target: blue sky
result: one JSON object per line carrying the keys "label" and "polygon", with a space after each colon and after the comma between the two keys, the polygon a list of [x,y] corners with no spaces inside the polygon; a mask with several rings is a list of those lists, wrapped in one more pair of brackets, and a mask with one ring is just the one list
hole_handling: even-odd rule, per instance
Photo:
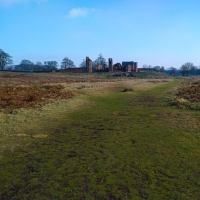
{"label": "blue sky", "polygon": [[42,62],[55,60],[60,64],[64,57],[68,57],[78,66],[87,55],[93,60],[97,58],[101,52],[106,59],[111,57],[115,63],[125,61],[137,61],[140,68],[144,64],[155,66],[159,65],[167,68],[172,66],[177,68],[186,62],[191,62],[198,66],[200,65],[200,59],[199,55],[200,49],[200,0],[103,0],[99,1],[89,0],[86,1],[82,0],[0,0],[0,49],[2,49],[13,57],[14,64],[19,64],[22,59],[27,59],[33,62],[41,61]]}

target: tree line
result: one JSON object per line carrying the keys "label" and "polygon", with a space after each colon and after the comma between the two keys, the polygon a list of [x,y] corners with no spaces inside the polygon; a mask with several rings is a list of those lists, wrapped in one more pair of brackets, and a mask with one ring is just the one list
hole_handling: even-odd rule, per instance
{"label": "tree line", "polygon": [[[13,65],[13,61],[12,56],[1,49],[0,50],[0,70],[6,70],[4,69],[11,70],[20,70],[18,71],[29,70],[38,71],[47,70],[51,71],[52,70],[56,70],[59,68],[63,69],[76,68],[76,67],[73,61],[67,57],[64,57],[62,61],[61,62],[60,67],[57,61],[46,61],[43,63],[39,61],[35,63],[31,62],[30,60],[24,59],[21,61],[19,65]],[[198,67],[193,65],[195,64],[188,62],[179,67],[180,68],[171,67],[166,70],[165,71],[164,66],[154,66],[154,67],[150,65],[142,65],[143,69],[152,69],[159,72],[167,72],[171,75],[180,75],[184,76],[193,75],[200,75],[200,66]],[[99,65],[102,65],[102,67],[107,67],[107,62],[105,58],[104,58],[102,54],[98,54],[100,55],[92,62],[93,68],[95,68]],[[86,61],[85,59],[80,63],[79,67],[84,68],[86,67]]]}
{"label": "tree line", "polygon": [[164,72],[165,69],[164,66],[156,66],[152,67],[154,66],[144,64],[142,67],[144,69],[152,69],[159,72]]}
{"label": "tree line", "polygon": [[192,63],[190,62],[188,62],[184,64],[179,68],[171,67],[168,69],[170,75],[180,75],[184,76],[193,75],[200,75],[200,66],[196,66]]}
{"label": "tree line", "polygon": [[[73,61],[67,57],[64,57],[62,61],[61,62],[60,67],[57,61],[44,61],[44,63],[38,61],[35,63],[32,62],[32,61],[25,59],[22,60],[19,65],[13,65],[13,60],[11,55],[5,52],[1,49],[0,50],[0,70],[6,70],[4,69],[11,70],[16,70],[20,71],[25,70],[30,70],[38,71],[47,70],[51,71],[52,70],[56,70],[59,68],[63,69],[76,68],[76,67]],[[107,65],[106,59],[101,55],[103,54],[99,54],[99,55],[92,63],[94,68],[99,65],[103,65],[102,66]],[[79,67],[84,68],[86,67],[86,60],[84,59],[79,66]]]}
{"label": "tree line", "polygon": [[141,67],[144,69],[151,69],[155,71],[161,72],[165,72],[171,75],[180,75],[184,76],[193,75],[200,75],[200,66],[196,66],[192,63],[190,62],[188,62],[184,64],[178,68],[172,67],[169,68],[165,70],[164,66],[154,66],[154,67],[150,65],[146,65],[146,64]]}

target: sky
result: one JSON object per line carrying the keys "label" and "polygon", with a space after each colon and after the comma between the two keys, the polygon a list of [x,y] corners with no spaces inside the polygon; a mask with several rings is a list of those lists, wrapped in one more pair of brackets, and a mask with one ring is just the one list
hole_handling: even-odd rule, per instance
{"label": "sky", "polygon": [[200,49],[200,0],[103,0],[99,1],[89,0],[0,0],[0,49],[10,54],[13,58],[14,64],[19,64],[24,58],[33,62],[56,61],[60,64],[64,57],[69,57],[78,68],[85,57],[89,56],[91,60],[95,60],[101,52],[105,59],[112,58],[114,63],[125,61],[136,61],[141,68],[144,64],[154,66],[174,67],[178,68],[183,64],[187,62],[191,62],[196,66],[200,66],[200,59],[199,55]]}

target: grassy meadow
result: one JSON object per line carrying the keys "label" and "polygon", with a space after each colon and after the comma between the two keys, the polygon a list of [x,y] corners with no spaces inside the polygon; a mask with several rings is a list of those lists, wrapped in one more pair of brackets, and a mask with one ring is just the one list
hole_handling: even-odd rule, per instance
{"label": "grassy meadow", "polygon": [[180,85],[180,79],[157,79],[153,78],[115,79],[102,75],[110,81],[63,83],[65,87],[73,91],[76,95],[74,99],[56,101],[39,108],[30,110],[22,109],[15,111],[10,114],[0,113],[0,183],[0,200],[34,199],[38,200],[61,199],[115,200],[126,199],[131,200],[154,199],[187,200],[192,199],[196,200],[200,199],[200,119],[200,112],[187,109],[181,109],[170,105],[168,98],[169,92]]}

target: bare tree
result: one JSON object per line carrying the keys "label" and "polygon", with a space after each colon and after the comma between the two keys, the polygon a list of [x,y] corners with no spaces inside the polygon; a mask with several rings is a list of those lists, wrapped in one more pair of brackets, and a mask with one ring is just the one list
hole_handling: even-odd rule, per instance
{"label": "bare tree", "polygon": [[22,60],[20,64],[23,68],[25,70],[33,70],[34,63],[29,60],[23,59],[25,60]]}
{"label": "bare tree", "polygon": [[33,63],[29,60],[24,59],[24,60],[21,61],[20,65],[32,65]]}
{"label": "bare tree", "polygon": [[200,75],[200,66],[198,66],[196,70],[196,74],[199,75]]}
{"label": "bare tree", "polygon": [[71,60],[67,57],[66,57],[62,60],[61,64],[61,68],[63,69],[72,68],[76,67],[73,62],[72,60]]}
{"label": "bare tree", "polygon": [[44,64],[48,69],[50,72],[50,70],[54,70],[57,69],[58,65],[57,61],[45,61]]}
{"label": "bare tree", "polygon": [[194,66],[193,63],[188,62],[186,63],[180,67],[180,69],[182,73],[183,76],[188,76],[189,73]]}
{"label": "bare tree", "polygon": [[158,72],[162,71],[161,70],[161,67],[160,66],[157,66],[153,67],[154,70]]}
{"label": "bare tree", "polygon": [[163,72],[164,70],[164,66],[156,66],[152,68],[154,69],[154,70],[158,72]]}
{"label": "bare tree", "polygon": [[169,69],[170,76],[171,75],[175,75],[177,71],[177,69],[176,68],[171,66]]}
{"label": "bare tree", "polygon": [[99,65],[103,65],[101,66],[107,65],[106,59],[101,55],[103,54],[99,54],[98,58],[97,59],[93,61],[93,67],[97,67]]}
{"label": "bare tree", "polygon": [[148,68],[148,65],[145,64],[141,67],[144,68]]}
{"label": "bare tree", "polygon": [[161,67],[160,71],[163,72],[164,72],[165,69],[164,66],[161,66]]}
{"label": "bare tree", "polygon": [[10,71],[14,69],[14,65],[10,65],[5,68]]}
{"label": "bare tree", "polygon": [[82,68],[86,68],[86,60],[84,59],[79,66]]}
{"label": "bare tree", "polygon": [[197,73],[198,69],[198,67],[196,66],[192,66],[190,70],[190,73],[194,75]]}
{"label": "bare tree", "polygon": [[37,61],[34,66],[34,70],[40,71],[44,70],[44,65],[41,63],[43,62]]}
{"label": "bare tree", "polygon": [[4,69],[7,65],[8,67],[12,65],[13,63],[12,57],[7,53],[0,49],[0,69],[3,70],[4,70]]}
{"label": "bare tree", "polygon": [[35,65],[40,66],[44,65],[41,63],[43,62],[38,61],[35,63]]}

